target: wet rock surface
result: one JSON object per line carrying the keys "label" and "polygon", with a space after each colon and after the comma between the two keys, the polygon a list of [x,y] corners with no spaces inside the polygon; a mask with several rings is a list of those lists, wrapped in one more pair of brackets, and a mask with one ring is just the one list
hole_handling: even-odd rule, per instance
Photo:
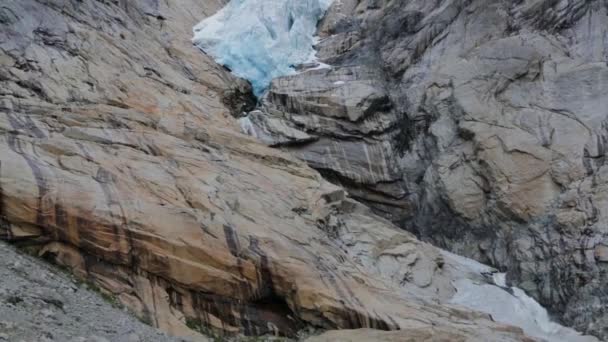
{"label": "wet rock surface", "polygon": [[606,279],[607,269],[607,171],[606,161],[608,80],[607,53],[608,2],[602,0],[442,1],[363,1],[345,0],[334,3],[319,29],[321,40],[317,47],[321,61],[332,66],[274,80],[257,114],[244,124],[246,131],[267,143],[293,152],[333,182],[348,188],[350,195],[370,205],[375,211],[427,241],[508,271],[508,281],[521,287],[551,309],[560,320],[578,329],[608,339]]}
{"label": "wet rock surface", "polygon": [[[370,328],[382,330],[450,328],[484,341],[505,337],[511,340],[527,340],[522,330],[494,322],[490,316],[447,304],[454,293],[453,281],[464,277],[484,282],[482,274],[372,213],[303,162],[286,153],[272,149],[243,134],[234,116],[251,105],[251,88],[190,45],[191,28],[204,17],[216,12],[226,1],[180,1],[179,6],[165,1],[7,0],[0,10],[0,237],[67,268],[76,276],[98,286],[144,321],[174,335],[200,339],[197,329],[225,335],[275,335],[295,337],[301,328],[332,329]],[[366,94],[368,100],[341,101],[348,109],[334,112],[336,118],[365,120],[378,111],[389,111],[386,94],[373,91],[373,79],[354,86],[356,94]],[[376,179],[378,170],[361,176]],[[380,176],[390,179],[394,174],[388,171]],[[353,71],[370,76],[369,70]]]}

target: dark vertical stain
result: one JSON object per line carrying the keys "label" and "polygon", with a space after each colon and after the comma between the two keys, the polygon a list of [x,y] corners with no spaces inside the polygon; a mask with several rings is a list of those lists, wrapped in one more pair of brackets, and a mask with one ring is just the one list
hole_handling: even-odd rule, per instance
{"label": "dark vertical stain", "polygon": [[[129,250],[125,254],[127,261],[122,256],[121,250],[120,249],[116,255],[117,259],[127,263],[134,269],[136,264],[133,249],[133,244],[132,237],[129,230],[125,228],[127,223],[123,207],[114,194],[112,184],[114,183],[113,176],[106,168],[99,167],[98,171],[94,178],[100,186],[104,195],[111,220],[110,228],[112,231],[114,239],[120,247],[121,236],[124,232],[124,237],[127,242]],[[117,206],[120,212],[120,216],[117,216],[114,210],[114,206]],[[116,222],[120,222],[120,226]]]}
{"label": "dark vertical stain", "polygon": [[[224,229],[225,238],[228,248],[230,252],[233,256],[238,258],[239,256],[240,247],[238,237],[236,233],[232,227],[227,225],[223,225]],[[239,265],[240,263],[240,257],[238,261]]]}
{"label": "dark vertical stain", "polygon": [[55,226],[58,227],[58,236],[61,240],[66,241],[71,241],[66,230],[69,225],[68,215],[66,211],[59,203],[55,203]]}
{"label": "dark vertical stain", "polygon": [[[130,230],[127,228],[128,224],[125,212],[121,202],[118,200],[118,196],[115,192],[112,186],[114,181],[112,173],[103,167],[99,167],[97,174],[93,177],[100,186],[104,195],[112,223],[111,228],[116,239],[115,241],[119,242],[120,240],[121,233],[123,233],[128,245],[129,249],[126,254],[128,260],[126,261],[134,270],[137,266],[137,258],[134,252],[134,247],[133,238]],[[78,142],[75,143],[88,161],[94,161],[93,157],[88,152],[84,145]],[[114,206],[117,206],[120,212],[120,217],[117,217],[114,211]],[[120,226],[115,223],[120,221]]]}
{"label": "dark vertical stain", "polygon": [[[110,187],[110,182],[112,182],[112,175],[105,169],[99,166],[96,176],[93,177],[96,182],[100,185],[106,201],[106,206],[108,207],[111,219],[115,222],[116,218],[113,210],[113,206],[117,203],[113,198]],[[119,229],[116,224],[112,224],[113,234],[118,241],[119,235]]]}
{"label": "dark vertical stain", "polygon": [[385,330],[400,330],[400,326],[399,325],[392,317],[388,316],[387,315],[388,320],[390,320],[393,325],[392,327],[389,327],[387,323],[387,329]]}
{"label": "dark vertical stain", "polygon": [[257,273],[259,288],[258,292],[257,297],[260,298],[264,296],[271,295],[275,293],[274,285],[269,263],[268,257],[265,253],[259,246],[259,241],[255,236],[250,236],[250,244],[249,248],[256,254],[260,257],[260,264],[258,268]]}
{"label": "dark vertical stain", "polygon": [[[39,193],[38,196],[38,203],[36,223],[38,226],[49,229],[45,221],[43,203],[45,197],[48,191],[48,184],[38,163],[32,158],[24,152],[19,142],[14,134],[9,134],[7,139],[9,147],[12,151],[22,156],[31,170],[37,184]],[[44,133],[43,135],[32,122],[29,126],[20,122],[14,115],[6,113],[11,127],[16,130],[32,131],[32,127],[30,126],[36,127],[34,135],[44,137]]]}
{"label": "dark vertical stain", "polygon": [[[238,288],[236,289],[238,293],[242,293],[242,298],[248,298],[251,291],[248,284],[244,281],[242,260],[240,256],[241,248],[238,236],[234,228],[228,225],[224,225],[224,233],[227,246],[231,255],[235,257],[237,262],[238,272],[241,277],[239,280]],[[243,327],[244,333],[246,335],[251,334],[251,327],[249,326],[247,313],[244,305],[238,305],[240,322],[242,324],[236,324]]]}
{"label": "dark vertical stain", "polygon": [[221,322],[224,328],[226,324],[230,327],[240,327],[243,334],[247,336],[253,336],[277,333],[268,327],[270,323],[278,328],[280,334],[284,336],[294,336],[302,325],[299,321],[290,320],[287,316],[294,316],[285,302],[272,298],[268,298],[268,302],[275,301],[272,306],[266,305],[269,303],[256,301],[250,302],[222,297],[214,294],[195,292],[191,292],[193,306],[199,317],[203,317],[200,322],[210,326],[210,316],[214,316]]}
{"label": "dark vertical stain", "polygon": [[246,305],[237,305],[237,310],[239,311],[240,321],[241,319],[241,324],[243,328],[243,332],[245,336],[250,336],[254,335],[256,331],[255,327],[253,323],[250,319],[249,317],[251,317],[255,318],[255,315],[249,315],[248,308]]}
{"label": "dark vertical stain", "polygon": [[[351,309],[345,308],[343,313],[345,326],[340,326],[337,328],[347,328],[354,329],[367,327],[367,316],[353,308],[358,307],[360,310],[365,308],[359,299],[346,283],[343,278],[335,274],[336,273],[324,264],[320,256],[312,252],[305,248],[302,250],[307,253],[315,262],[318,270],[320,271],[321,281],[329,287],[334,289],[340,300],[350,305]],[[373,324],[377,326],[381,329],[386,328],[386,330],[390,330],[389,324],[384,320],[376,320],[369,316],[370,324],[373,319]],[[393,319],[394,328],[398,329],[398,325]]]}
{"label": "dark vertical stain", "polygon": [[[392,330],[388,323],[381,319],[379,315],[376,312],[375,314],[377,318],[374,317],[372,320],[374,323],[375,321],[375,325],[374,329],[387,331]],[[399,325],[396,325],[396,329],[398,326]]]}
{"label": "dark vertical stain", "polygon": [[[4,198],[3,185],[1,181],[0,184],[0,218],[3,218],[5,215]],[[2,160],[0,160],[0,178],[1,180],[2,168]]]}
{"label": "dark vertical stain", "polygon": [[76,218],[76,227],[78,231],[79,235],[79,247],[83,250],[90,251],[94,251],[98,249],[98,247],[94,242],[96,239],[93,232],[96,224],[85,217],[78,215]]}
{"label": "dark vertical stain", "polygon": [[[275,326],[281,335],[294,337],[300,322],[289,317],[295,316],[283,298],[278,297],[274,292],[274,285],[268,258],[259,246],[259,240],[250,237],[250,244],[247,249],[243,250],[240,244],[238,235],[234,228],[228,225],[223,225],[226,244],[230,254],[236,258],[236,264],[241,278],[235,290],[236,298],[228,298],[212,294],[191,291],[192,302],[200,322],[210,326],[210,316],[217,317],[223,326],[239,327],[244,335],[252,336],[278,333],[270,327]],[[259,264],[257,278],[259,285],[257,291],[253,291],[250,284],[244,279],[243,261],[245,257],[255,257]]]}
{"label": "dark vertical stain", "polygon": [[169,297],[169,303],[172,307],[176,308],[181,311],[183,311],[183,301],[182,294],[173,288],[173,287],[170,286],[166,288],[166,291]]}
{"label": "dark vertical stain", "polygon": [[228,225],[224,225],[224,230],[225,240],[229,251],[236,259],[237,266],[239,275],[242,277],[239,283],[239,288],[237,289],[240,293],[244,293],[242,297],[247,298],[250,294],[252,292],[250,288],[248,283],[243,281],[244,277],[242,259],[241,252],[241,248],[238,235],[234,228]]}
{"label": "dark vertical stain", "polygon": [[[156,284],[155,285],[156,282],[153,277],[149,278],[148,279],[150,283],[151,291],[152,304],[153,308],[152,312],[157,313],[158,311],[156,301],[156,297],[155,292],[153,288]],[[154,314],[150,316],[154,319],[154,325],[155,327],[159,327],[158,315]]]}

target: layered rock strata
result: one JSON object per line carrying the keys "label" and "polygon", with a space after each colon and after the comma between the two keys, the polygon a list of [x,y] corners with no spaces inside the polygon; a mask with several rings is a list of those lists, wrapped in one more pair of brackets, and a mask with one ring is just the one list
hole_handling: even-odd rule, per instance
{"label": "layered rock strata", "polygon": [[307,71],[273,81],[260,109],[242,121],[245,130],[270,145],[292,151],[333,182],[346,187],[352,196],[372,206],[375,211],[425,240],[508,271],[508,281],[525,289],[565,322],[581,330],[608,338],[608,317],[603,309],[608,301],[604,285],[607,281],[608,171],[606,164],[608,78],[607,53],[608,2],[600,0],[444,1],[345,1],[335,2],[320,27],[319,58],[332,68]]}
{"label": "layered rock strata", "polygon": [[251,88],[190,46],[191,27],[200,19],[217,11],[226,1],[181,1],[179,5],[161,1],[7,0],[0,9],[0,236],[68,268],[80,278],[90,281],[125,304],[142,319],[175,335],[198,336],[193,329],[204,327],[225,334],[294,336],[300,328],[308,326],[325,329],[370,328],[381,330],[415,329],[430,330],[440,327],[481,340],[528,341],[520,329],[497,324],[489,316],[445,304],[455,291],[450,282],[463,277],[484,281],[481,274],[377,216],[299,160],[242,135],[233,116],[251,105]]}

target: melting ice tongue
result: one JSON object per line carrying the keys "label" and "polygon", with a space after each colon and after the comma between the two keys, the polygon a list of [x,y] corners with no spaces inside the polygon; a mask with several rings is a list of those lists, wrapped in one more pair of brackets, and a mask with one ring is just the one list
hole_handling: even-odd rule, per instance
{"label": "melting ice tongue", "polygon": [[194,43],[205,52],[213,57],[217,62],[230,68],[234,74],[250,81],[257,96],[261,95],[274,78],[295,73],[294,66],[311,61],[314,57],[313,43],[317,24],[333,0],[233,0],[215,15],[204,20],[194,27]]}
{"label": "melting ice tongue", "polygon": [[[546,309],[519,288],[507,286],[505,274],[501,273],[493,273],[493,284],[478,282],[465,278],[460,279],[454,282],[457,292],[451,300],[452,303],[490,314],[496,321],[516,326],[522,328],[526,334],[545,341],[554,342],[597,342],[598,340],[591,336],[584,336],[572,329],[563,326],[551,320]],[[447,252],[442,252],[450,257],[468,265],[470,269],[476,270],[481,274],[489,274],[496,271],[487,266]]]}

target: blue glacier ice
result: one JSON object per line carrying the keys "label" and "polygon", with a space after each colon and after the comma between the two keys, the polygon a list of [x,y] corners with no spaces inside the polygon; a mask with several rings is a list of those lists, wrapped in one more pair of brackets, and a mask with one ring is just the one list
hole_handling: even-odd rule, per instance
{"label": "blue glacier ice", "polygon": [[214,15],[204,20],[194,27],[194,44],[221,64],[231,69],[234,74],[250,81],[257,97],[262,94],[273,78],[296,73],[293,66],[314,60],[315,55],[314,44],[317,24],[333,0],[231,0],[224,8]]}

